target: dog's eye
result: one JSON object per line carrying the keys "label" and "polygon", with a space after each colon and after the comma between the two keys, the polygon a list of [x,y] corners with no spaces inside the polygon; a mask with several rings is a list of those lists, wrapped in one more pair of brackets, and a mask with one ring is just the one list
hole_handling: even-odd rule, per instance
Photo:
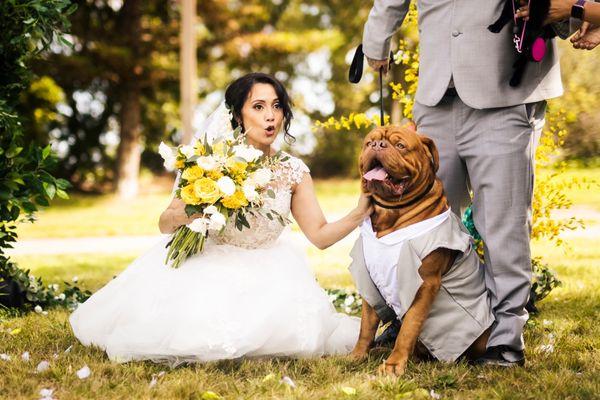
{"label": "dog's eye", "polygon": [[406,147],[402,142],[398,142],[396,145],[397,148],[401,149],[405,149]]}

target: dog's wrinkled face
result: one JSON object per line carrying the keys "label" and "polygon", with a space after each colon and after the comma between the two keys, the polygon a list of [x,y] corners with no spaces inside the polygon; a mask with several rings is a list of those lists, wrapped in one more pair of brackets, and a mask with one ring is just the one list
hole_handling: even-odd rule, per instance
{"label": "dog's wrinkled face", "polygon": [[434,144],[430,138],[417,134],[412,125],[394,126],[377,127],[368,134],[364,140],[359,162],[359,166],[362,178],[363,191],[371,194],[375,197],[388,203],[396,203],[407,197],[418,196],[435,177],[439,164],[439,156]]}

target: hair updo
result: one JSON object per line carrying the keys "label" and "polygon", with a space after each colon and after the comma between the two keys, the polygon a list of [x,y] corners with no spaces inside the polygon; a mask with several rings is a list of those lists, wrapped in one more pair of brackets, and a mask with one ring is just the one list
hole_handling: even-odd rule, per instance
{"label": "hair updo", "polygon": [[231,110],[232,116],[231,124],[234,129],[240,126],[244,132],[242,113],[242,109],[255,83],[269,84],[273,87],[275,91],[283,111],[283,120],[284,139],[289,145],[296,140],[294,136],[289,133],[290,124],[293,117],[290,98],[284,86],[280,81],[268,74],[255,72],[247,74],[233,81],[227,88],[225,94],[225,102],[228,108]]}

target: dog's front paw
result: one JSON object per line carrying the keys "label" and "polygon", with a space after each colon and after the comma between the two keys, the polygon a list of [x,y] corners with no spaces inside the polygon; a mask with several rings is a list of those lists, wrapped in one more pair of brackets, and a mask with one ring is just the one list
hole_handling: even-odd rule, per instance
{"label": "dog's front paw", "polygon": [[403,361],[396,362],[387,360],[378,368],[378,373],[384,375],[397,376],[401,376],[405,373],[407,362]]}
{"label": "dog's front paw", "polygon": [[368,348],[356,347],[355,347],[349,355],[348,357],[353,360],[357,361],[361,361],[367,358],[368,352]]}

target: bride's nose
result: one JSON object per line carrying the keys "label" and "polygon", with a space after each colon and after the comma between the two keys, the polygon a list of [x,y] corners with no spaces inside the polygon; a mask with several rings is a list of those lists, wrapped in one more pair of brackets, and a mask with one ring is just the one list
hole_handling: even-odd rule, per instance
{"label": "bride's nose", "polygon": [[267,108],[267,111],[265,115],[265,118],[267,122],[271,122],[274,121],[275,117],[275,114],[272,109]]}

